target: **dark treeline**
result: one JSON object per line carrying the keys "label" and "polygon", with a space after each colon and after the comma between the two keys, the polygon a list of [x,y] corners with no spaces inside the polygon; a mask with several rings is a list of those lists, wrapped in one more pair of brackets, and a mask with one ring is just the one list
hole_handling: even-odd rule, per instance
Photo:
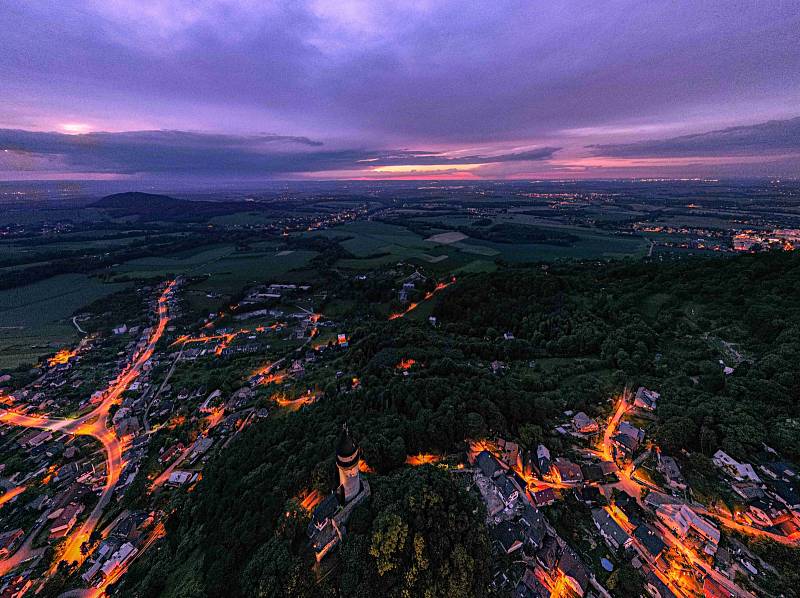
{"label": "dark treeline", "polygon": [[[800,313],[800,256],[789,251],[721,260],[682,261],[655,266],[648,264],[561,266],[545,271],[512,270],[467,281],[440,304],[437,313],[453,333],[493,337],[507,330],[530,343],[535,354],[554,357],[594,356],[632,380],[641,380],[661,386],[659,439],[670,451],[684,448],[708,454],[721,447],[740,456],[760,449],[763,442],[796,459],[800,458]],[[724,376],[719,360],[736,369],[732,376]]]}

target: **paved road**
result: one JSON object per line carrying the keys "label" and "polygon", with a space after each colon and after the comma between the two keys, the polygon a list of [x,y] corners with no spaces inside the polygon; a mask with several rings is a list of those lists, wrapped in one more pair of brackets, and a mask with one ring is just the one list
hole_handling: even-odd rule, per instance
{"label": "paved road", "polygon": [[[682,541],[661,524],[657,523],[658,528],[663,538],[667,544],[677,549],[697,568],[711,577],[735,596],[739,598],[755,598],[755,596],[725,577],[697,556],[692,549],[684,545]],[[606,460],[611,461],[612,449],[611,440],[618,426],[621,419],[631,408],[624,398],[618,399],[618,404],[604,434],[602,452]],[[619,482],[609,486],[619,488],[635,498],[642,505],[641,492],[643,485],[632,478],[634,467],[632,463],[623,469],[618,469],[617,474]],[[653,566],[654,572],[675,591],[676,588]],[[707,514],[706,509],[699,509],[694,505],[688,505],[699,514]],[[738,526],[748,534],[755,529],[745,526]]]}
{"label": "paved road", "polygon": [[72,322],[78,331],[82,334],[87,334],[87,332],[81,328],[77,321],[77,316],[72,317]]}
{"label": "paved road", "polygon": [[[122,395],[140,374],[144,365],[151,357],[157,343],[163,334],[168,321],[168,300],[176,282],[170,281],[158,300],[158,322],[151,334],[145,347],[134,355],[131,363],[109,386],[104,393],[100,404],[92,411],[76,419],[59,419],[21,414],[9,410],[0,412],[0,423],[94,437],[102,444],[106,457],[106,481],[97,504],[83,523],[68,536],[62,558],[68,562],[76,561],[80,563],[86,558],[80,551],[81,544],[88,540],[99,521],[103,511],[109,502],[124,464],[122,459],[123,447],[113,430],[107,426],[111,406],[119,403]],[[51,571],[55,570],[57,563],[53,563]]]}

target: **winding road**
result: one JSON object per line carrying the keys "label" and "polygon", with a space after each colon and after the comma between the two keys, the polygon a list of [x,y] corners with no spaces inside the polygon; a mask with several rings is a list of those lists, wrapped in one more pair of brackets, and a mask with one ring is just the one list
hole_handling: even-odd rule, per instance
{"label": "winding road", "polygon": [[[676,549],[685,556],[694,567],[701,570],[737,598],[755,598],[755,596],[726,577],[703,560],[689,547],[658,521],[655,525],[659,530],[663,539],[667,545]],[[631,409],[631,405],[626,401],[627,389],[625,394],[618,399],[618,403],[605,431],[600,453],[605,460],[613,462],[613,453],[611,440],[623,416]],[[619,482],[607,487],[616,487],[635,498],[640,505],[644,506],[641,499],[643,486],[633,478],[635,466],[631,464],[616,471]],[[662,573],[655,567],[655,563],[651,563],[653,572],[675,592],[677,588],[670,579]],[[634,531],[615,515],[613,509],[609,509],[610,513],[620,525],[630,533]],[[710,515],[707,511],[692,504],[686,504],[700,515]],[[748,533],[761,532],[758,530],[737,524],[737,528]],[[721,520],[722,525],[728,525],[727,521]],[[642,554],[646,554],[646,550],[642,550]],[[684,592],[676,592],[679,596]]]}
{"label": "winding road", "polygon": [[[110,384],[102,396],[100,404],[90,412],[76,419],[61,419],[21,414],[8,410],[0,412],[0,423],[11,425],[93,437],[101,443],[106,457],[106,480],[97,504],[83,523],[69,534],[61,560],[82,563],[85,557],[80,550],[81,544],[89,539],[110,500],[124,465],[122,454],[125,448],[112,429],[107,426],[111,407],[121,401],[121,396],[141,373],[143,367],[152,356],[156,345],[163,334],[169,320],[168,313],[168,302],[176,282],[170,280],[158,300],[158,323],[153,329],[145,347],[135,353],[130,364]],[[13,556],[0,564],[0,573],[2,573],[6,562],[20,561]],[[58,563],[53,563],[51,571],[55,570]]]}

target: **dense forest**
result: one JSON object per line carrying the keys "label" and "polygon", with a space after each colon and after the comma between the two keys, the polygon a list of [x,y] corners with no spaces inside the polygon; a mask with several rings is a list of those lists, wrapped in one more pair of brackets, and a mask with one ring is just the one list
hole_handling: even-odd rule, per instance
{"label": "dense forest", "polygon": [[[463,277],[440,295],[435,311],[439,326],[411,319],[366,321],[352,332],[350,350],[336,352],[304,382],[324,390],[324,399],[298,413],[277,413],[249,428],[210,464],[195,492],[177,495],[169,506],[168,533],[157,548],[132,566],[123,588],[126,596],[255,596],[486,595],[489,547],[479,503],[459,477],[430,466],[411,468],[404,465],[406,457],[417,453],[458,454],[465,450],[465,439],[504,434],[530,448],[543,439],[557,452],[561,441],[552,430],[566,408],[601,416],[608,408],[608,398],[627,385],[644,384],[661,390],[657,423],[648,431],[666,451],[685,449],[694,453],[687,475],[698,475],[718,447],[742,457],[769,445],[796,461],[800,452],[800,254],[781,252],[732,258],[650,263],[590,263],[511,268]],[[314,568],[305,533],[309,515],[299,505],[299,496],[313,489],[328,494],[335,486],[334,448],[338,431],[347,421],[371,469],[372,497],[355,511],[335,566],[321,576]],[[338,370],[362,380],[355,390],[331,374]],[[416,360],[406,376],[395,366],[403,359]]]}

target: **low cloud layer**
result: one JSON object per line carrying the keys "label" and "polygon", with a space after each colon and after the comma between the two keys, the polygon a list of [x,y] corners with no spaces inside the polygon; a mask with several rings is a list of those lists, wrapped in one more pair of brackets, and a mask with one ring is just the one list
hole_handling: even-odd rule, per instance
{"label": "low cloud layer", "polygon": [[266,135],[243,136],[177,131],[102,132],[79,134],[0,129],[0,170],[5,160],[7,169],[15,162],[17,168],[28,170],[46,170],[61,169],[67,172],[133,175],[172,175],[267,176],[328,171],[368,169],[393,166],[440,166],[445,169],[449,166],[545,160],[551,158],[559,148],[545,147],[516,152],[485,155],[478,154],[450,155],[437,151],[341,149],[325,149],[322,142],[296,136]]}
{"label": "low cloud layer", "polygon": [[713,156],[725,157],[732,156],[768,156],[787,153],[800,153],[800,117],[787,120],[775,120],[755,125],[731,127],[699,134],[687,135],[659,140],[646,140],[634,143],[593,145],[588,147],[597,155],[603,156],[644,158],[665,157]]}

